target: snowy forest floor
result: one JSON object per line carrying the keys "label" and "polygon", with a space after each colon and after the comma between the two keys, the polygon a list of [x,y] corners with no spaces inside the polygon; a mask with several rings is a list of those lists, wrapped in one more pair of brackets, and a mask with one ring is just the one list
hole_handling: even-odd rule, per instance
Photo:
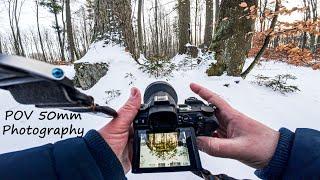
{"label": "snowy forest floor", "polygon": [[[224,76],[218,77],[209,77],[204,73],[208,66],[209,62],[205,62],[194,68],[188,70],[184,68],[173,72],[171,77],[156,79],[141,71],[138,66],[124,50],[125,49],[115,46],[108,46],[103,48],[101,43],[99,42],[92,46],[88,53],[79,61],[84,62],[106,62],[110,63],[110,68],[106,76],[101,79],[96,85],[85,93],[92,95],[98,104],[105,104],[107,100],[109,105],[117,109],[123,104],[129,96],[130,88],[134,86],[139,88],[143,93],[148,84],[157,80],[166,80],[175,88],[179,98],[179,103],[183,103],[185,99],[194,95],[189,88],[190,82],[195,82],[203,85],[222,96],[235,108],[257,120],[275,129],[282,127],[286,127],[292,130],[304,127],[309,128],[320,129],[319,113],[320,101],[320,71],[315,71],[310,68],[302,67],[297,67],[283,63],[270,61],[262,63],[253,70],[246,80],[239,78]],[[33,120],[9,121],[5,121],[5,111],[10,110],[33,110],[38,113],[44,109],[37,109],[32,106],[25,106],[17,104],[8,92],[0,91],[0,96],[1,100],[0,107],[1,111],[0,116],[0,127],[5,125],[14,123],[18,127],[23,127],[29,125],[40,127],[54,127],[67,126],[72,123],[75,127],[84,127],[86,132],[91,129],[98,129],[110,120],[88,114],[82,115],[82,120],[74,121],[37,121]],[[200,153],[203,167],[217,174],[223,173],[238,178],[244,178],[257,179],[253,173],[254,169],[248,167],[237,161],[219,158],[210,157],[204,153]],[[3,142],[0,148],[0,153],[13,151],[53,142],[60,140],[59,136],[52,135],[45,138],[40,138],[36,136],[0,135],[0,142]],[[284,95],[271,89],[259,86],[253,82],[258,74],[272,77],[281,74],[286,74],[290,73],[298,78],[289,82],[297,86],[301,91]],[[179,173],[143,174],[139,175],[127,174],[128,179],[172,179],[200,179],[189,172],[183,172]],[[73,77],[74,73],[72,66],[63,66],[69,77]],[[173,61],[178,62],[184,59],[184,56],[176,56]],[[252,61],[248,58],[247,65]],[[54,110],[58,112],[64,112],[60,110]],[[223,85],[229,84],[228,88]],[[239,80],[241,83],[234,83]],[[64,138],[71,137],[66,135]]]}

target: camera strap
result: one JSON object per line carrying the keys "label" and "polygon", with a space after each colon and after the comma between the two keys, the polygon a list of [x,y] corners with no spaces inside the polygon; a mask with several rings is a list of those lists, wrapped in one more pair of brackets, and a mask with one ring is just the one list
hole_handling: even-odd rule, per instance
{"label": "camera strap", "polygon": [[211,172],[205,169],[203,169],[199,171],[195,171],[191,172],[198,176],[204,179],[205,180],[237,180],[237,179],[230,177],[224,174],[216,175],[211,174]]}
{"label": "camera strap", "polygon": [[21,104],[27,104],[34,105],[39,108],[57,108],[80,113],[92,113],[106,117],[117,117],[117,112],[108,106],[100,106],[94,102],[94,98],[85,94],[74,88],[72,80],[68,79],[65,75],[63,70],[58,66],[35,60],[32,60],[22,57],[0,54],[0,89],[8,90],[17,102]]}

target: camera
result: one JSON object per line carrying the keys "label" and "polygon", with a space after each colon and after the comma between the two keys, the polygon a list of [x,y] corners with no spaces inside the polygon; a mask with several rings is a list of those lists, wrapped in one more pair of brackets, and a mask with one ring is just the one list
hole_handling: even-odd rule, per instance
{"label": "camera", "polygon": [[144,104],[142,104],[140,110],[135,118],[133,123],[134,131],[132,170],[133,173],[171,172],[184,171],[198,171],[202,169],[198,151],[196,144],[196,136],[212,136],[213,132],[220,126],[215,115],[216,108],[212,105],[207,105],[203,102],[193,97],[186,99],[184,104],[178,104],[178,97],[176,92],[172,86],[166,82],[159,81],[151,84],[146,88],[144,95]]}

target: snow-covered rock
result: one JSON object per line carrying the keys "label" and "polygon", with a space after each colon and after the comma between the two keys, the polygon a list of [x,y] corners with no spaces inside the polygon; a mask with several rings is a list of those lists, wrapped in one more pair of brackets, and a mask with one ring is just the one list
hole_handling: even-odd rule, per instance
{"label": "snow-covered rock", "polygon": [[94,63],[94,64],[79,62],[81,63],[75,63],[74,65],[75,75],[73,80],[74,84],[74,86],[78,87],[84,90],[87,90],[94,86],[101,78],[107,74],[108,69],[109,65],[106,63],[100,62],[102,63]]}

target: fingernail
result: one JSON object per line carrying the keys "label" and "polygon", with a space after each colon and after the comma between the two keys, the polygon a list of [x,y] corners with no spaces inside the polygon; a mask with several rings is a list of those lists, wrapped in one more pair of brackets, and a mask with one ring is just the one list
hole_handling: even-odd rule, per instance
{"label": "fingernail", "polygon": [[131,88],[131,93],[130,98],[135,98],[135,97],[137,94],[137,89],[135,88]]}

